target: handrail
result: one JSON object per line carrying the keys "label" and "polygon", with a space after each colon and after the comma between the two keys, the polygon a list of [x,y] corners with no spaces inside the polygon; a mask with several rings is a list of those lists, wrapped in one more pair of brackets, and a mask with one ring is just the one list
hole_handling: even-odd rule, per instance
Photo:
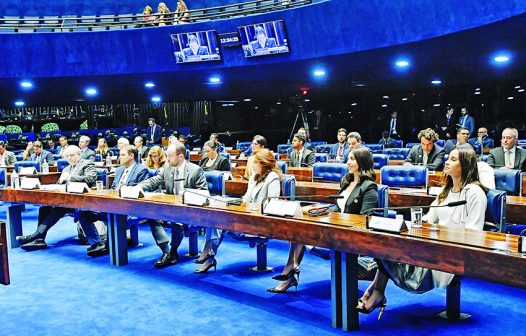
{"label": "handrail", "polygon": [[[66,15],[60,16],[24,17],[6,16],[0,18],[0,33],[5,29],[9,29],[18,32],[38,31],[41,29],[52,32],[62,32],[67,31],[71,32],[80,30],[84,31],[107,30],[111,27],[117,27],[120,29],[128,29],[154,27],[158,25],[159,21],[163,22],[167,25],[171,25],[192,23],[250,15],[293,8],[312,4],[313,0],[255,0],[236,4],[185,11],[188,15],[183,14],[182,18],[177,19],[178,12],[172,12],[164,14],[155,13],[150,15],[138,14],[87,16]],[[145,17],[154,17],[155,21],[148,21]]]}

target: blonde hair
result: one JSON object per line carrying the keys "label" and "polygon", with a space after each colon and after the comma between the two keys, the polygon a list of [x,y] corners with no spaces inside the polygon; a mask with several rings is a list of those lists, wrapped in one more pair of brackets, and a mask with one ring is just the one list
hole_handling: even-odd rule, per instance
{"label": "blonde hair", "polygon": [[146,167],[150,169],[156,169],[153,161],[150,155],[155,154],[155,153],[159,155],[159,168],[163,167],[165,165],[166,161],[166,156],[164,152],[160,146],[154,146],[150,148],[146,162]]}

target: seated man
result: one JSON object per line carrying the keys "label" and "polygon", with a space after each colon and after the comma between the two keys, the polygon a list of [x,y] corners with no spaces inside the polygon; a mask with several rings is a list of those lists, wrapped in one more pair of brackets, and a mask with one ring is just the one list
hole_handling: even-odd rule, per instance
{"label": "seated man", "polygon": [[53,163],[53,157],[51,153],[46,150],[42,149],[43,145],[40,141],[34,141],[33,144],[33,154],[32,152],[29,158],[29,161],[35,161],[41,164],[45,162],[49,164]]}
{"label": "seated man", "polygon": [[489,153],[487,162],[492,168],[513,169],[520,169],[525,171],[526,151],[518,146],[517,148],[518,138],[518,131],[514,128],[507,128],[502,131],[501,145],[503,146],[492,149]]}
{"label": "seated man", "polygon": [[[26,236],[17,236],[16,240],[21,244],[21,248],[27,251],[38,250],[48,248],[45,239],[48,230],[58,222],[61,218],[70,213],[74,213],[77,209],[49,206],[41,206],[39,210],[38,227],[34,233]],[[97,175],[94,163],[89,160],[81,159],[81,152],[79,147],[74,145],[69,145],[65,151],[65,157],[69,164],[63,171],[57,183],[76,182],[84,182],[90,187],[94,186],[96,181]]]}
{"label": "seated man", "polygon": [[[118,189],[122,186],[134,186],[148,178],[149,174],[148,169],[143,165],[136,163],[136,158],[138,155],[138,151],[135,146],[129,145],[125,145],[120,149],[119,158],[122,165],[115,171],[115,178],[111,187],[111,189]],[[82,211],[79,216],[79,221],[82,228],[90,245],[87,250],[87,254],[90,256],[98,256],[107,253],[106,246],[99,234],[94,223],[99,220],[106,221],[107,219],[107,214],[89,211]]]}
{"label": "seated man", "polygon": [[17,161],[16,157],[14,153],[6,150],[6,145],[4,141],[0,141],[0,166],[12,166]]}
{"label": "seated man", "polygon": [[395,148],[395,142],[390,136],[390,135],[389,131],[384,131],[382,134],[382,138],[379,142],[379,144],[383,146],[384,150],[386,148]]}
{"label": "seated man", "polygon": [[209,55],[208,48],[205,46],[200,46],[197,36],[192,34],[188,36],[188,48],[184,48],[183,51],[184,56],[187,61],[189,57],[200,55]]}
{"label": "seated man", "polygon": [[349,154],[351,150],[357,148],[362,147],[361,136],[358,132],[350,132],[347,137],[347,141],[349,145],[349,147],[344,153],[344,155],[341,160],[340,163],[346,163],[348,159]]}
{"label": "seated man", "polygon": [[490,138],[489,138],[487,129],[484,127],[480,127],[477,134],[478,134],[477,138],[472,138],[468,141],[472,146],[475,150],[477,154],[483,154],[484,152],[484,148],[494,148],[494,140]]}
{"label": "seated man", "polygon": [[135,156],[137,162],[140,163],[142,162],[142,159],[146,159],[147,158],[149,149],[145,146],[144,145],[144,141],[142,137],[141,136],[137,136],[134,140],[134,144],[138,152],[137,156]]}
{"label": "seated man", "polygon": [[288,154],[288,158],[291,167],[312,167],[315,162],[315,154],[310,150],[304,147],[304,145],[306,142],[306,138],[298,133],[294,135],[292,143],[292,151]]}
{"label": "seated man", "polygon": [[444,149],[445,153],[445,154],[449,154],[457,145],[457,144],[461,144],[468,143],[469,136],[470,134],[468,129],[464,127],[460,127],[457,131],[457,133],[456,140],[451,139],[447,141],[446,141]]}
{"label": "seated man", "polygon": [[261,26],[257,26],[255,29],[255,35],[254,37],[255,41],[250,42],[251,49],[253,55],[256,55],[260,49],[273,48],[277,46],[275,38],[268,38],[264,28]]}
{"label": "seated man", "polygon": [[88,147],[90,142],[90,138],[88,136],[84,135],[80,137],[79,142],[79,147],[81,151],[81,158],[84,159],[90,160],[95,163],[95,152],[89,148]]}
{"label": "seated man", "polygon": [[430,170],[435,170],[440,171],[443,167],[445,151],[435,143],[438,139],[438,134],[430,127],[419,132],[418,137],[420,141],[420,145],[416,145],[412,147],[404,163],[404,164],[413,165],[418,164],[425,165]]}
{"label": "seated man", "polygon": [[337,162],[341,162],[342,158],[343,157],[345,152],[349,147],[349,145],[347,141],[347,130],[344,128],[340,128],[337,133],[337,138],[338,142],[332,145],[331,146],[329,154],[329,159],[335,160]]}
{"label": "seated man", "polygon": [[[179,143],[169,145],[166,152],[169,162],[165,167],[163,173],[152,177],[140,183],[139,186],[146,191],[154,191],[164,184],[166,187],[166,193],[178,195],[183,193],[184,188],[208,190],[208,185],[202,168],[195,164],[185,160],[186,149],[183,144]],[[154,267],[161,268],[173,265],[179,261],[178,250],[183,238],[184,232],[182,224],[176,223],[172,223],[171,234],[171,247],[169,244],[170,240],[167,235],[163,227],[163,221],[151,219],[147,221],[150,226],[152,234],[163,255],[154,263]]]}

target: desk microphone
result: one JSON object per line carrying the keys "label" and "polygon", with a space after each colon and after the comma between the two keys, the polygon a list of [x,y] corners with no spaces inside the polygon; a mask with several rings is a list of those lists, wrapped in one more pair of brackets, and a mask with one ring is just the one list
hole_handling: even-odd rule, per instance
{"label": "desk microphone", "polygon": [[373,212],[378,211],[395,210],[399,210],[415,208],[422,208],[420,209],[429,208],[433,208],[450,207],[454,207],[466,204],[468,202],[465,200],[459,200],[461,201],[448,202],[450,203],[439,205],[415,206],[409,206],[387,207],[379,207],[370,209],[367,213],[369,217]]}
{"label": "desk microphone", "polygon": [[[306,195],[294,196],[295,200],[299,199],[320,198],[337,199],[341,199],[345,196],[336,194],[337,195]],[[294,197],[292,196],[275,196],[271,197],[266,197],[261,204],[261,212],[263,213],[264,209],[268,203],[271,199],[278,199],[289,200]]]}
{"label": "desk microphone", "polygon": [[[185,188],[183,188],[183,193],[187,193],[186,192],[206,198],[206,203],[203,205],[209,205],[209,200],[212,199],[215,201],[220,201],[218,202],[224,203],[228,206],[229,205],[241,205],[242,203],[242,199],[240,198],[234,198],[230,200],[226,200],[218,198],[213,197],[215,196],[204,195],[189,189]],[[184,203],[184,196],[183,198],[183,205]]]}

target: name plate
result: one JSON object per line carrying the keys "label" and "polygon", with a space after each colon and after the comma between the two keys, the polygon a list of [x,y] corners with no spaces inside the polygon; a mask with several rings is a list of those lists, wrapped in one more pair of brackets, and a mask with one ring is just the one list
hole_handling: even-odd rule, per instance
{"label": "name plate", "polygon": [[392,219],[394,218],[388,218],[376,216],[367,216],[366,228],[381,231],[394,233],[398,233],[408,231],[407,227],[404,220],[400,218]]}
{"label": "name plate", "polygon": [[519,250],[518,252],[521,253],[526,253],[526,241],[525,236],[520,236],[519,238],[519,242],[518,246]]}
{"label": "name plate", "polygon": [[37,172],[35,168],[36,167],[30,166],[32,167],[21,167],[19,173],[19,175],[29,175],[36,174]]}
{"label": "name plate", "polygon": [[75,193],[80,194],[89,192],[89,188],[87,184],[83,182],[69,182],[66,186],[66,192],[71,193]]}
{"label": "name plate", "polygon": [[182,195],[182,203],[185,204],[190,205],[201,206],[208,205],[209,203],[210,194],[208,190],[192,189],[185,189]]}
{"label": "name plate", "polygon": [[433,187],[428,187],[428,193],[429,195],[438,196],[442,190],[444,188],[440,187],[432,186]]}
{"label": "name plate", "polygon": [[21,189],[28,190],[32,190],[37,188],[40,186],[40,182],[38,178],[33,178],[25,177],[20,179],[20,185]]}
{"label": "name plate", "polygon": [[119,188],[119,196],[123,198],[133,199],[144,198],[144,194],[140,187],[134,186],[124,186],[124,185]]}
{"label": "name plate", "polygon": [[287,217],[302,216],[302,212],[300,202],[283,200],[279,199],[271,199],[262,209],[262,213],[265,214],[283,217]]}

